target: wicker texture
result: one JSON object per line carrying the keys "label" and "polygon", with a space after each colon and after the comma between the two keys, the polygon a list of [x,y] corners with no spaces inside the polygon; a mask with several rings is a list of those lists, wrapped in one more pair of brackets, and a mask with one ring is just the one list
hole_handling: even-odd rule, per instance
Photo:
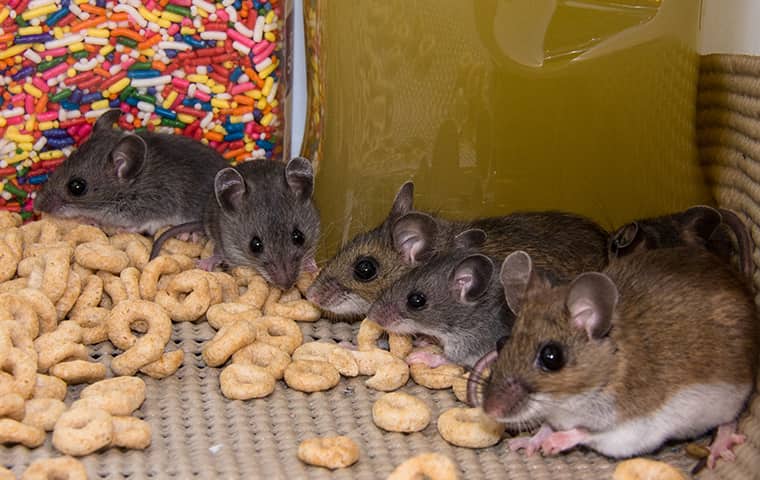
{"label": "wicker texture", "polygon": [[[721,55],[711,55],[702,58],[699,84],[698,103],[697,136],[701,161],[718,204],[736,211],[747,222],[754,245],[760,244],[760,57]],[[699,478],[710,479],[760,478],[760,398],[756,395],[740,424],[740,429],[747,437],[747,443],[736,448],[737,462],[720,462],[715,471],[702,473]],[[760,268],[754,272],[754,286],[760,292]],[[754,247],[752,256],[756,266],[760,264],[760,250]]]}

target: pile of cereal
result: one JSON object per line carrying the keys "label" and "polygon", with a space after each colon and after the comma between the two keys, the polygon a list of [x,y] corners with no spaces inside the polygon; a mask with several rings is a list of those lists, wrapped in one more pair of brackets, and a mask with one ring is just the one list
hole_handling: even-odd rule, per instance
{"label": "pile of cereal", "polygon": [[282,6],[278,0],[156,0],[142,1],[67,0],[9,0],[0,7],[0,209],[20,213],[25,220],[31,217],[34,193],[46,180],[48,175],[90,132],[95,119],[108,109],[117,107],[124,112],[119,127],[131,130],[147,129],[185,135],[210,144],[234,164],[249,158],[278,158],[281,153],[281,123],[278,102],[281,43]]}

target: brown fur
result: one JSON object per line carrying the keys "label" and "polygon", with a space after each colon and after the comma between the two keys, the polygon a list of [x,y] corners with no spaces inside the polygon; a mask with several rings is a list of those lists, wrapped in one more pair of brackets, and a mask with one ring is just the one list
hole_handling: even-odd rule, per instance
{"label": "brown fur", "polygon": [[[757,369],[759,331],[754,304],[748,288],[725,264],[707,252],[686,247],[643,252],[612,262],[604,272],[615,284],[620,295],[608,335],[600,339],[589,339],[585,331],[572,325],[565,303],[569,285],[551,288],[539,282],[531,286],[523,300],[510,340],[502,350],[496,363],[488,391],[494,393],[511,378],[516,378],[526,386],[528,391],[562,395],[589,392],[597,389],[610,394],[617,400],[620,421],[652,412],[680,389],[688,385],[724,382],[738,384],[752,383]],[[535,364],[539,348],[551,339],[564,345],[566,366],[557,372],[544,372]]]}

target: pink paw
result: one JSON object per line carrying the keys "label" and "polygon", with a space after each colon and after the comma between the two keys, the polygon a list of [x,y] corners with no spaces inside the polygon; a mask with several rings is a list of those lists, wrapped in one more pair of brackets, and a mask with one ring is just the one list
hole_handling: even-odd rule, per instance
{"label": "pink paw", "polygon": [[358,347],[349,341],[342,341],[338,343],[338,346],[348,350],[357,351]]}
{"label": "pink paw", "polygon": [[197,266],[198,268],[209,272],[214,270],[217,266],[221,264],[222,260],[220,256],[214,255],[197,261]]}
{"label": "pink paw", "polygon": [[579,429],[570,430],[552,433],[541,443],[541,449],[544,455],[554,455],[571,448],[579,444],[588,436],[587,432]]}
{"label": "pink paw", "polygon": [[435,354],[430,352],[418,351],[410,353],[406,358],[406,362],[409,364],[420,363],[426,364],[429,368],[435,368],[442,365],[450,363],[443,355]]}
{"label": "pink paw", "polygon": [[710,454],[707,460],[707,465],[710,469],[714,468],[719,457],[727,461],[734,461],[736,457],[732,449],[735,446],[743,443],[747,440],[745,435],[736,433],[736,421],[731,423],[720,425],[713,443],[709,446]]}
{"label": "pink paw", "polygon": [[537,451],[538,451],[542,444],[549,436],[553,434],[553,430],[547,425],[543,425],[532,437],[518,437],[510,440],[508,443],[510,450],[515,451],[522,449],[524,449],[527,456],[531,456]]}
{"label": "pink paw", "polygon": [[436,345],[432,338],[422,335],[418,335],[413,338],[413,345],[416,347],[423,347],[427,346]]}

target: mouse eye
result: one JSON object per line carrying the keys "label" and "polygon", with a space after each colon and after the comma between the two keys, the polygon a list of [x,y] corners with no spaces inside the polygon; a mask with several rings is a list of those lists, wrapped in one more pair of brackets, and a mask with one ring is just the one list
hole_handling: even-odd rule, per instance
{"label": "mouse eye", "polygon": [[303,245],[305,241],[305,237],[303,233],[299,230],[298,229],[294,229],[291,234],[292,243],[295,245],[299,246]]}
{"label": "mouse eye", "polygon": [[354,278],[361,282],[368,282],[374,279],[377,275],[377,263],[372,257],[362,257],[354,264]]}
{"label": "mouse eye", "polygon": [[263,251],[264,247],[263,243],[259,237],[258,236],[254,236],[251,241],[250,243],[250,247],[251,251],[255,254],[261,253]]}
{"label": "mouse eye", "polygon": [[420,292],[413,292],[408,295],[407,300],[407,306],[412,310],[420,310],[424,308],[426,304],[426,298],[424,294]]}
{"label": "mouse eye", "polygon": [[565,364],[564,354],[561,346],[553,341],[545,345],[540,349],[537,361],[540,368],[545,371],[552,372],[560,370]]}
{"label": "mouse eye", "polygon": [[76,197],[80,196],[86,193],[87,189],[87,184],[85,180],[77,177],[73,177],[75,178],[70,179],[67,185],[68,190],[70,194]]}

